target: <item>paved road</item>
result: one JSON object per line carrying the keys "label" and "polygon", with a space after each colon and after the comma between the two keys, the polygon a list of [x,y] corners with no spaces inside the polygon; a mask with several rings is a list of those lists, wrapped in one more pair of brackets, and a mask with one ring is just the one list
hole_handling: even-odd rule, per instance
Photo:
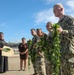
{"label": "paved road", "polygon": [[0,73],[0,75],[32,75],[34,73],[33,70],[32,64],[31,63],[31,67],[32,68],[28,69],[28,63],[27,66],[26,71],[18,71],[19,69],[19,62],[20,64],[19,60],[19,56],[17,54],[16,56],[8,57],[9,69],[10,70],[5,73]]}

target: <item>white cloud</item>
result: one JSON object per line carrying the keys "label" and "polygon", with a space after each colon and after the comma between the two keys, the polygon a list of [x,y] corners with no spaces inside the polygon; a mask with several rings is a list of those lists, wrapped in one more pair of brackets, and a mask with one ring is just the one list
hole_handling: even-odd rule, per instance
{"label": "white cloud", "polygon": [[74,10],[74,0],[69,0],[67,3],[67,4],[70,8]]}
{"label": "white cloud", "polygon": [[60,0],[62,1],[58,0],[42,0],[46,2],[46,4],[57,3],[61,3],[59,2],[63,3],[69,0]]}
{"label": "white cloud", "polygon": [[[50,9],[46,9],[40,12],[36,13],[35,12],[34,19],[35,17],[35,22],[36,24],[35,25],[48,22],[49,21],[53,22],[54,23],[58,21],[58,19],[54,16],[53,11],[53,9],[51,7]],[[64,5],[66,14],[70,15],[74,17],[74,0],[64,0],[66,1],[61,0],[61,3],[64,4],[66,5]],[[54,2],[55,4],[55,1],[56,1],[57,4],[59,1],[59,0],[44,0],[45,1],[48,3]]]}
{"label": "white cloud", "polygon": [[48,3],[59,1],[60,0],[44,0]]}
{"label": "white cloud", "polygon": [[58,21],[57,20],[53,13],[53,10],[51,9],[47,9],[49,10],[46,10],[39,12],[35,14],[35,23],[37,24],[41,23],[45,23],[49,21],[50,21],[54,23]]}
{"label": "white cloud", "polygon": [[74,17],[74,0],[69,0],[66,2],[66,6],[68,6],[65,10],[67,14],[68,14]]}

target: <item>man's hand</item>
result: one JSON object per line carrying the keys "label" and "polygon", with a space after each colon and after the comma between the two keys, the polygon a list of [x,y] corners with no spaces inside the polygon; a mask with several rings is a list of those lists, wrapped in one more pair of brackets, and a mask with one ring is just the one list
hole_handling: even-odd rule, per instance
{"label": "man's hand", "polygon": [[36,48],[37,47],[35,43],[33,46],[33,48]]}
{"label": "man's hand", "polygon": [[40,52],[37,53],[42,56],[43,57],[44,57],[42,53]]}
{"label": "man's hand", "polygon": [[68,34],[69,33],[68,30],[63,30],[62,34],[63,33],[64,34]]}
{"label": "man's hand", "polygon": [[57,27],[57,31],[60,33],[64,31],[63,30],[60,26],[58,29]]}

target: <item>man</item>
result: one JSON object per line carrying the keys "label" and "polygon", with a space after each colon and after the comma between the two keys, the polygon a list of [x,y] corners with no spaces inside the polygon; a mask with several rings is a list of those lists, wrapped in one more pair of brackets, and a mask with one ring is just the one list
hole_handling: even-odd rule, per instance
{"label": "man", "polygon": [[[49,32],[47,37],[47,41],[45,42],[48,42],[48,47],[50,48],[47,48],[48,54],[51,55],[52,43],[52,39],[53,41],[52,36],[52,30],[53,32],[52,25],[54,25],[50,22],[47,22],[46,27],[46,28],[48,31]],[[50,60],[46,59],[45,64],[46,62],[46,74],[48,75],[52,75],[52,64]],[[48,58],[52,59],[50,57],[50,56]],[[50,51],[49,52],[49,50],[50,50]]]}
{"label": "man", "polygon": [[55,15],[55,16],[59,18],[59,21],[58,22],[61,27],[57,29],[61,34],[60,33],[61,37],[60,35],[61,39],[61,65],[62,71],[61,69],[62,73],[61,75],[74,75],[74,18],[70,16],[66,15],[65,16],[64,9],[64,8],[62,4],[58,3],[59,4],[55,4],[53,7],[53,11]]}
{"label": "man", "polygon": [[46,27],[47,31],[48,29],[49,34],[47,34],[51,37],[52,37],[52,33],[53,29],[52,28],[53,24],[51,22],[47,22]]}
{"label": "man", "polygon": [[[37,47],[37,60],[36,58],[37,66],[38,74],[41,75],[46,75],[45,63],[44,52],[43,53],[42,48],[39,44]],[[42,32],[42,29],[37,29],[37,34],[39,39],[38,40],[39,43],[41,40],[41,38],[43,38],[45,34]]]}
{"label": "man", "polygon": [[3,32],[0,32],[0,73],[3,73],[7,71],[8,69],[8,58],[6,56],[2,56],[2,49],[4,46],[5,44],[6,46],[6,42],[4,40],[4,36]]}
{"label": "man", "polygon": [[[35,30],[36,29],[31,29],[31,33],[33,37],[32,40],[32,46],[31,47],[32,53],[35,53],[31,55],[33,55],[37,54],[36,53],[36,50],[35,45],[37,42],[37,38],[38,40],[37,34]],[[34,74],[32,75],[38,75],[37,67],[35,66],[37,66],[36,63],[36,58],[35,60],[34,56],[32,58],[32,56],[31,57],[33,66],[34,70]],[[34,58],[34,60],[32,59],[33,58]],[[33,62],[34,61],[34,64]]]}

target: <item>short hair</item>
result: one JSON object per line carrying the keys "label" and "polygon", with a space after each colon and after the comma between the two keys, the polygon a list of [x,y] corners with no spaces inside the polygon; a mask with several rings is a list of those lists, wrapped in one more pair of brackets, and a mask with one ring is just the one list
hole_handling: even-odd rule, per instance
{"label": "short hair", "polygon": [[3,32],[0,32],[0,34],[3,34]]}
{"label": "short hair", "polygon": [[52,22],[47,22],[46,26],[50,26],[51,25],[52,26],[53,25]]}
{"label": "short hair", "polygon": [[61,8],[64,8],[62,4],[60,3],[58,3],[53,6],[53,7],[57,6]]}
{"label": "short hair", "polygon": [[24,40],[25,39],[26,40],[24,37],[21,39]]}
{"label": "short hair", "polygon": [[35,31],[34,27],[33,29],[32,27],[31,31],[34,30]]}
{"label": "short hair", "polygon": [[42,30],[41,28],[38,28],[36,29],[37,31]]}

